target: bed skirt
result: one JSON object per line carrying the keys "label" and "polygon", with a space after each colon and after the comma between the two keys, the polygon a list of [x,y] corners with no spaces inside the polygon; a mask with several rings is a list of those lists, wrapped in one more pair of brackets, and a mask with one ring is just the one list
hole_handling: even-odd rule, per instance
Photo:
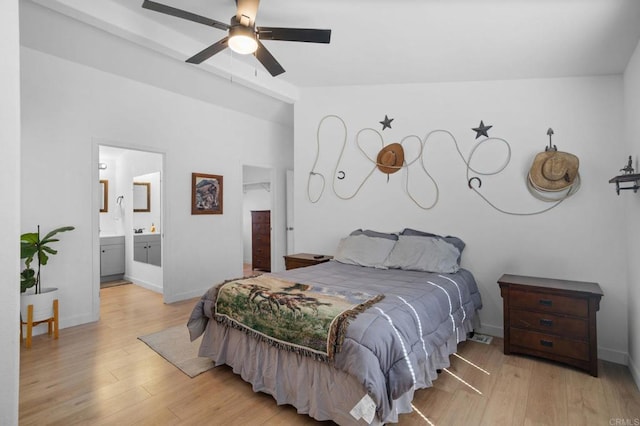
{"label": "bed skirt", "polygon": [[[415,389],[410,390],[392,402],[392,409],[387,418],[381,419],[377,413],[371,423],[353,417],[350,412],[367,393],[363,385],[353,376],[336,369],[329,364],[293,352],[283,351],[263,341],[258,341],[242,331],[219,324],[215,321],[208,321],[199,352],[199,356],[212,358],[216,366],[225,364],[229,366],[247,382],[252,384],[254,392],[262,392],[272,395],[279,405],[288,404],[294,406],[299,414],[306,414],[319,421],[331,420],[340,425],[379,425],[398,422],[398,414],[412,412],[411,403]],[[416,372],[416,388],[432,387],[432,381],[437,378],[437,370],[449,367],[449,356],[457,351],[457,342],[466,340],[466,335],[478,325],[467,320],[448,341],[429,356],[429,363]]]}

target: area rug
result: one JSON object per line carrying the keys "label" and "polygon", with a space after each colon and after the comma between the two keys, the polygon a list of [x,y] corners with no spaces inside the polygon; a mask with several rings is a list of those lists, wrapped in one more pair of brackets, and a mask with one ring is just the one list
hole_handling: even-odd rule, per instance
{"label": "area rug", "polygon": [[154,333],[138,337],[138,339],[146,343],[149,347],[186,374],[192,378],[214,367],[212,360],[208,358],[198,356],[198,350],[200,343],[201,337],[190,343],[188,328],[184,325],[179,325]]}

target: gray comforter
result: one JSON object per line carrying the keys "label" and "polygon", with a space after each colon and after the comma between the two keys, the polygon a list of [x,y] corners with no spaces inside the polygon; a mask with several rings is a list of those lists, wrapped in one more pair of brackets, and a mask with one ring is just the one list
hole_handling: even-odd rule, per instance
{"label": "gray comforter", "polygon": [[[470,272],[464,269],[454,274],[440,274],[399,270],[383,270],[343,264],[335,261],[273,274],[284,279],[296,282],[314,284],[344,290],[357,289],[372,294],[384,293],[385,298],[360,314],[350,322],[341,351],[334,356],[333,367],[356,377],[376,404],[378,417],[383,420],[388,418],[394,401],[410,390],[429,386],[433,377],[433,361],[431,356],[441,352],[443,347],[455,337],[454,343],[465,339],[465,333],[469,328],[482,304],[475,280]],[[213,316],[214,292],[208,291],[194,308],[188,324],[193,340],[203,333],[208,322]]]}

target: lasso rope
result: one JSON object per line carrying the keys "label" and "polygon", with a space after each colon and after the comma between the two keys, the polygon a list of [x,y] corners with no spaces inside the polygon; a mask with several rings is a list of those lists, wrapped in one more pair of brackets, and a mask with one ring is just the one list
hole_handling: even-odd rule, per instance
{"label": "lasso rope", "polygon": [[[466,167],[466,175],[468,186],[490,206],[501,213],[520,216],[526,216],[540,214],[552,209],[577,192],[580,187],[580,178],[579,174],[567,192],[560,198],[547,197],[539,193],[528,177],[526,181],[529,192],[537,199],[548,202],[554,202],[552,206],[533,212],[514,212],[499,207],[483,195],[478,189],[482,185],[479,177],[470,177],[470,172],[483,176],[495,175],[503,171],[511,160],[511,146],[505,139],[492,137],[482,140],[474,146],[466,160],[460,149],[457,140],[453,134],[447,130],[439,129],[428,132],[423,140],[415,135],[405,136],[400,142],[401,146],[407,139],[416,138],[420,143],[420,149],[419,154],[416,158],[409,162],[404,161],[403,166],[405,179],[404,183],[405,191],[410,199],[420,208],[424,210],[432,209],[438,203],[440,190],[436,181],[428,171],[424,162],[424,150],[430,137],[437,133],[443,133],[449,136],[454,143],[456,150]],[[371,128],[362,128],[356,135],[355,139],[356,145],[362,153],[374,166],[351,195],[342,195],[337,192],[335,185],[338,173],[344,173],[338,171],[346,147],[347,137],[347,127],[343,119],[336,115],[327,115],[320,120],[316,132],[316,156],[307,181],[307,195],[311,203],[317,203],[323,195],[326,184],[326,180],[323,174],[316,171],[316,167],[319,159],[320,149],[320,131],[324,121],[330,118],[335,118],[341,123],[343,131],[342,146],[333,173],[332,190],[337,197],[343,200],[349,200],[355,197],[377,168],[384,165],[377,162],[377,159],[372,159],[362,147],[360,143],[360,137],[363,132],[373,131],[379,138],[381,143],[381,149],[384,148],[384,141],[381,133]],[[472,158],[478,148],[487,141],[500,141],[507,147],[507,155],[503,164],[494,171],[482,172],[471,167]],[[434,200],[429,206],[422,205],[411,193],[409,186],[409,167],[419,159],[422,170],[433,183],[435,190]],[[322,184],[318,198],[312,198],[310,189],[312,177],[320,177]],[[479,184],[477,188],[472,185],[473,180],[478,180]]]}

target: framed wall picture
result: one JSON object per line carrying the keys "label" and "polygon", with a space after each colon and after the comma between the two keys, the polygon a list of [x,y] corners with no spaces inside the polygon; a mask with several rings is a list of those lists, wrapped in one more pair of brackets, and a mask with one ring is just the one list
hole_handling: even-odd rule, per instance
{"label": "framed wall picture", "polygon": [[100,212],[108,212],[108,180],[100,180],[101,192],[101,199]]}
{"label": "framed wall picture", "polygon": [[223,176],[219,175],[215,175],[198,173],[192,173],[192,199],[191,214],[223,214]]}

